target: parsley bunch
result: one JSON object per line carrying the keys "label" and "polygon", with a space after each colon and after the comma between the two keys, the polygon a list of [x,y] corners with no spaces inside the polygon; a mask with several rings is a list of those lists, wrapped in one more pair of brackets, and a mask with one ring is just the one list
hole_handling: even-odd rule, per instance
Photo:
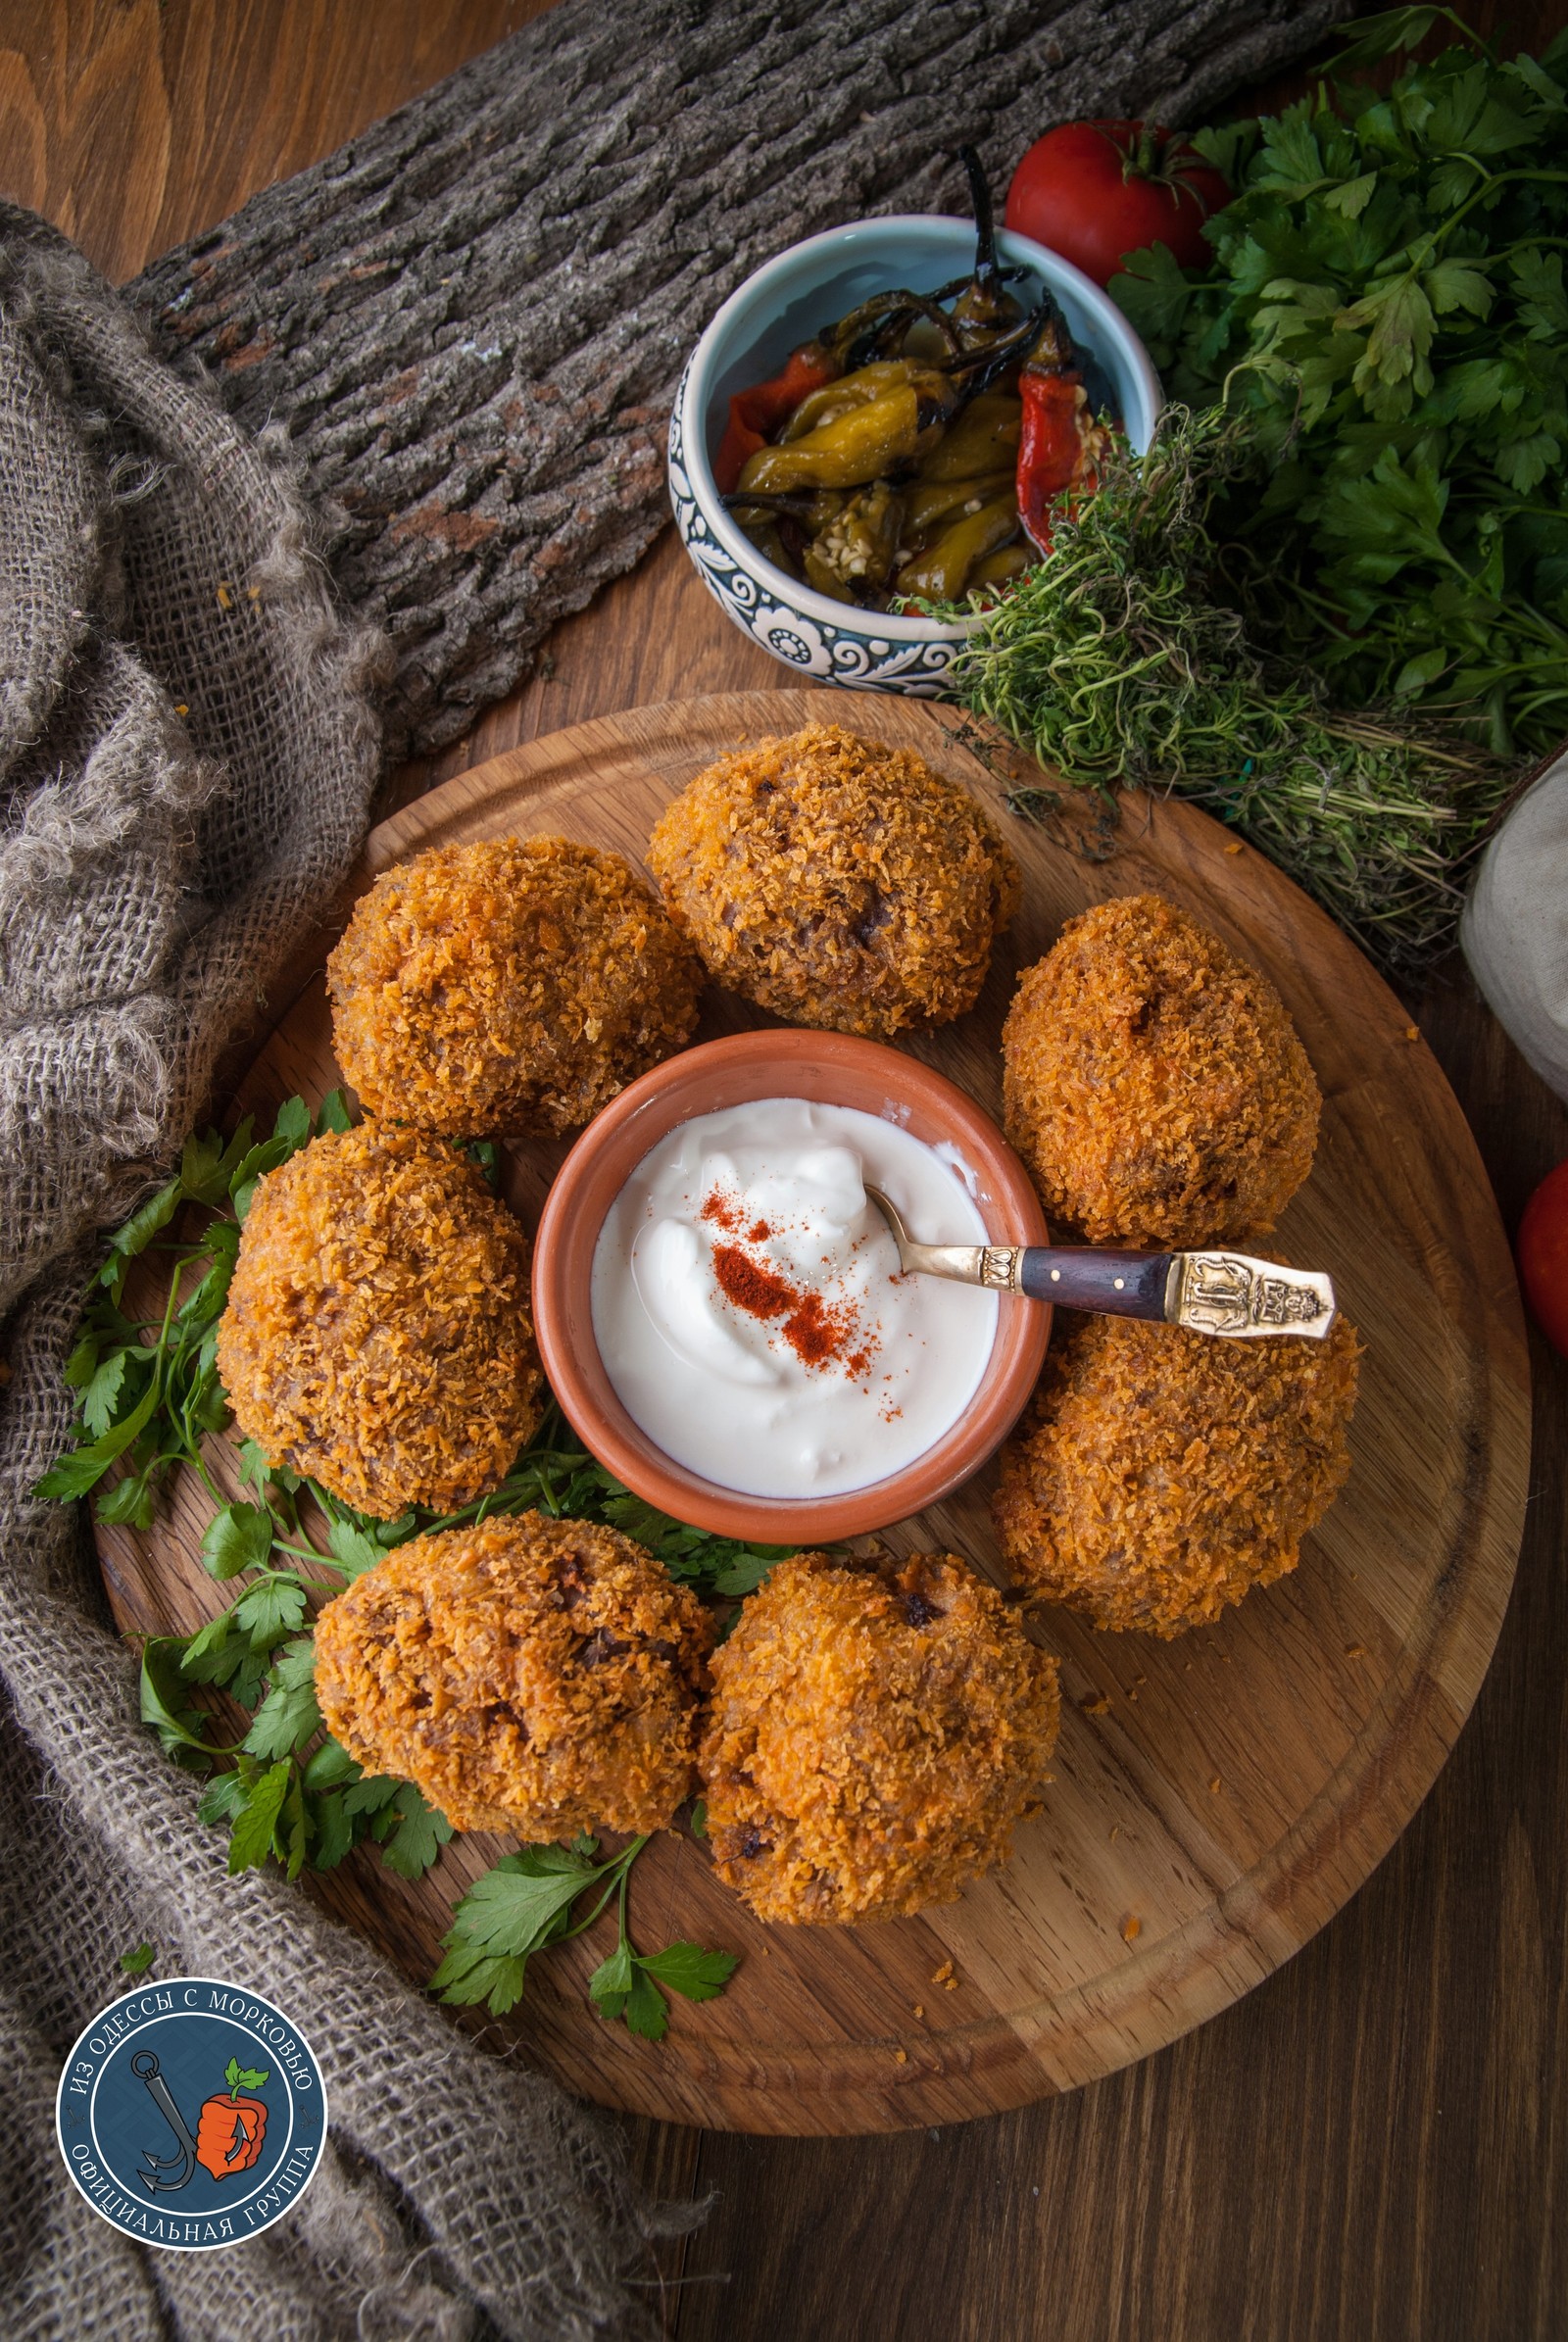
{"label": "parsley bunch", "polygon": [[[319,1130],[350,1127],[343,1093],[333,1092],[315,1118],[297,1096],[281,1108],[270,1138],[255,1144],[249,1116],[226,1144],[215,1130],[186,1140],[177,1175],[143,1204],[110,1240],[108,1257],[93,1280],[79,1337],[64,1372],[76,1393],[81,1439],[37,1484],[36,1495],[64,1499],[87,1494],[122,1456],[131,1468],[96,1504],[98,1519],[146,1529],[152,1523],[155,1488],[175,1464],[190,1465],[217,1495],[199,1452],[203,1436],[221,1429],[229,1419],[216,1365],[217,1336],[237,1255],[240,1231],[259,1178],[278,1166]],[[132,1261],[156,1245],[173,1256],[160,1320],[132,1320],[122,1305]],[[199,1206],[214,1216],[200,1237],[181,1244],[162,1239],[181,1206]]]}
{"label": "parsley bunch", "polygon": [[1214,508],[1213,534],[1255,553],[1246,607],[1250,624],[1321,671],[1345,704],[1451,709],[1500,756],[1550,751],[1568,730],[1568,34],[1541,57],[1502,61],[1446,8],[1398,8],[1362,24],[1343,64],[1356,67],[1417,42],[1442,18],[1473,43],[1404,69],[1387,94],[1322,87],[1276,118],[1198,133],[1193,142],[1239,192],[1206,225],[1214,265],[1185,273],[1162,246],[1134,256],[1109,289],[1146,341],[1174,397],[1198,408],[1226,395],[1252,418],[1271,470],[1240,484]]}
{"label": "parsley bunch", "polygon": [[[292,1879],[306,1867],[327,1871],[367,1839],[395,1873],[413,1881],[433,1865],[454,1830],[410,1781],[365,1773],[324,1729],[315,1690],[314,1610],[414,1536],[526,1509],[609,1524],[643,1542],[678,1580],[730,1600],[755,1590],[785,1548],[757,1548],[685,1526],[646,1506],[581,1449],[562,1443],[564,1427],[554,1404],[499,1489],[449,1515],[412,1509],[388,1523],[356,1512],[242,1439],[237,1448],[244,1497],[225,1500],[202,1445],[230,1422],[216,1360],[217,1335],[256,1182],[321,1132],[351,1127],[345,1099],[335,1091],[314,1117],[299,1097],[285,1102],[268,1139],[257,1142],[248,1118],[227,1144],[213,1130],[186,1143],[178,1173],[117,1232],[93,1284],[66,1378],[77,1394],[77,1440],[37,1484],[37,1495],[66,1500],[96,1490],[101,1521],[149,1528],[160,1485],[177,1466],[193,1470],[216,1502],[199,1549],[210,1575],[240,1589],[220,1613],[192,1635],[151,1637],[142,1648],[140,1714],[173,1762],[211,1777],[197,1810],[203,1823],[227,1828],[230,1873],[277,1862]],[[627,1929],[628,1878],[645,1837],[597,1863],[598,1843],[529,1846],[503,1860],[459,1903],[436,1983],[449,2001],[486,2001],[500,2014],[516,2002],[530,1953],[591,1927],[613,1896],[618,1916],[617,1947],[589,1982],[595,2007],[654,2040],[668,2024],[662,1984],[700,2000],[720,1992],[736,1959],[682,1943],[649,1956],[634,1952]],[[134,1308],[126,1284],[138,1259],[146,1272],[167,1252],[167,1278],[145,1317]],[[197,1698],[201,1686],[222,1693],[246,1718],[241,1738],[221,1738],[222,1715]],[[531,1912],[515,1878],[546,1878],[549,1909]],[[193,1207],[208,1215],[199,1233],[177,1239],[163,1233]],[[573,1922],[569,1905],[603,1882],[587,1916]],[[142,1946],[122,1964],[139,1974],[154,1956]],[[494,1185],[495,1149],[470,1150]]]}

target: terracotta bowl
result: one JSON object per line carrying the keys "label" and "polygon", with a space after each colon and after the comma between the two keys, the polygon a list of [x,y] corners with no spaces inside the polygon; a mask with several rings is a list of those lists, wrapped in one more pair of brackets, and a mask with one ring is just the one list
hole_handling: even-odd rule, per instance
{"label": "terracotta bowl", "polygon": [[689,1524],[759,1543],[804,1545],[835,1540],[890,1525],[939,1500],[970,1477],[994,1452],[1026,1403],[1039,1375],[1050,1334],[1050,1307],[1001,1294],[997,1337],[983,1381],[967,1413],[932,1447],[904,1470],[859,1489],[822,1498],[771,1499],[736,1492],[689,1471],[659,1448],[629,1416],[612,1388],[595,1341],[591,1304],[591,1269],[602,1225],[616,1195],[641,1160],[677,1125],[698,1116],[767,1097],[796,1097],[893,1118],[920,1141],[956,1145],[978,1179],[977,1206],[988,1233],[1000,1242],[1045,1244],[1049,1239],[1042,1210],[1024,1168],[985,1112],[956,1085],[908,1055],[872,1042],[812,1030],[758,1030],[689,1049],[632,1084],[591,1123],[572,1148],[548,1194],[535,1244],[531,1292],[544,1367],[565,1416],[591,1454],[645,1500]]}

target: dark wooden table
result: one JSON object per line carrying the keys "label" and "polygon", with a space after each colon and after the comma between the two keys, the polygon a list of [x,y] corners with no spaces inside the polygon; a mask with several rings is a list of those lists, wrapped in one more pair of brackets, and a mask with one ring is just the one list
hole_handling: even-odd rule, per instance
{"label": "dark wooden table", "polygon": [[[629,2123],[633,2159],[651,2187],[675,2195],[714,2190],[713,2217],[666,2266],[668,2329],[687,2342],[1557,2342],[1568,2326],[1568,1367],[1537,1336],[1534,1495],[1514,1600],[1486,1687],[1454,1755],[1408,1831],[1360,1894],[1291,1965],[1230,2012],[1152,2060],[1074,2096],[942,2132],[848,2141],[759,2140]],[[222,217],[259,186],[307,164],[539,12],[531,0],[0,0],[0,188],[51,217],[115,279]],[[781,671],[727,625],[667,533],[641,567],[557,634],[552,672],[498,708],[437,765],[399,776],[399,798],[517,742],[605,710],[697,692],[776,686]],[[1568,1113],[1530,1073],[1456,968],[1412,1004],[1475,1129],[1510,1228],[1535,1182],[1568,1151]],[[1568,19],[1568,0],[1501,10],[1471,2],[1468,21],[1537,49]]]}

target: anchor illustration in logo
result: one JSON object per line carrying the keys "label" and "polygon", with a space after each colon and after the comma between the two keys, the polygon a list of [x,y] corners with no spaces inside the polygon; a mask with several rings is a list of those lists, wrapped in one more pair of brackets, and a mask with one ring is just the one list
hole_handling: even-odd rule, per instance
{"label": "anchor illustration in logo", "polygon": [[252,2094],[265,2088],[270,2070],[243,2070],[232,2057],[225,2070],[228,2092],[212,2094],[202,2105],[194,2136],[162,2075],[157,2055],[145,2049],[131,2057],[131,2071],[143,2081],[173,2134],[179,2153],[161,2157],[145,2149],[137,2173],[150,2193],[177,2191],[187,2185],[199,2164],[218,2181],[249,2170],[260,2157],[269,2114],[264,2099]]}

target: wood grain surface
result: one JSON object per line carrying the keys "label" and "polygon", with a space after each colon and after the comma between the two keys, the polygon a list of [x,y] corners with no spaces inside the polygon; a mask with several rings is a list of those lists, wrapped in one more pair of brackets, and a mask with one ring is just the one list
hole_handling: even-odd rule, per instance
{"label": "wood grain surface", "polygon": [[[1293,1962],[1236,2006],[1153,2058],[1095,2085],[1001,2118],[883,2138],[778,2140],[630,2122],[633,2165],[654,2195],[712,2197],[707,2222],[662,2255],[663,2320],[681,2342],[1559,2342],[1568,2322],[1568,1367],[1531,1331],[1535,1438],[1531,1499],[1513,1600],[1479,1702],[1433,1792],[1362,1892]],[[41,208],[117,277],[221,218],[255,188],[329,148],[522,20],[489,0],[3,0],[0,68],[8,108],[0,187]],[[780,671],[726,624],[668,534],[637,573],[557,633],[545,674],[433,765],[399,776],[398,798],[559,725],[684,692],[771,687]],[[1410,1009],[1465,1110],[1510,1230],[1535,1183],[1568,1152],[1568,1114],[1514,1051],[1459,969],[1439,975]],[[1538,49],[1568,21],[1564,0],[1501,7],[1466,0],[1467,21]],[[348,26],[360,42],[353,72],[328,70]],[[1255,95],[1272,107],[1299,93],[1284,80]]]}
{"label": "wood grain surface", "polygon": [[[867,1930],[762,1927],[714,1878],[707,1852],[682,1832],[662,1836],[638,1871],[635,1924],[738,1952],[742,1969],[721,2001],[676,2012],[667,2042],[656,2048],[596,2018],[583,1992],[603,1946],[589,1937],[535,1968],[523,2006],[500,2029],[570,2086],[624,2111],[749,2131],[853,2133],[964,2121],[1100,2078],[1215,2014],[1294,1953],[1362,1881],[1426,1793],[1479,1689],[1512,1584],[1528,1469],[1528,1370],[1508,1249],[1467,1126],[1402,1006],[1335,927],[1266,861],[1195,807],[1128,796],[1109,832],[1078,805],[1047,828],[1009,813],[995,757],[957,711],[842,693],[826,704],[836,717],[926,757],[988,804],[1023,866],[1023,905],[971,1014],[908,1047],[1001,1115],[1001,1026],[1017,976],[1090,902],[1153,889],[1199,914],[1273,978],[1297,1022],[1326,1097],[1317,1163],[1276,1232],[1285,1256],[1327,1268],[1365,1346],[1349,1483],[1291,1576],[1208,1630],[1174,1641],[1100,1635],[1057,1607],[1030,1613],[1030,1630],[1061,1662],[1065,1721],[1043,1812],[1020,1830],[1012,1863],[946,1908]],[[809,720],[821,694],[777,691],[678,701],[595,719],[501,756],[417,800],[372,833],[356,887],[420,849],[506,835],[562,834],[637,859],[671,795],[717,756]],[[211,1500],[191,1474],[147,1535],[100,1527],[106,1581],[122,1630],[161,1635],[216,1615],[224,1600],[198,1557]],[[424,1982],[454,1899],[504,1846],[478,1836],[456,1845],[410,1890],[364,1847],[317,1890]],[[235,1104],[263,1127],[296,1089],[315,1104],[341,1080],[318,968],[238,1084]],[[994,1466],[928,1514],[884,1526],[893,1550],[955,1550],[1008,1583],[988,1511]],[[553,1142],[507,1155],[505,1192],[531,1228],[564,1149]],[[767,1019],[711,991],[700,1037]],[[236,1434],[219,1469],[238,1490]]]}

